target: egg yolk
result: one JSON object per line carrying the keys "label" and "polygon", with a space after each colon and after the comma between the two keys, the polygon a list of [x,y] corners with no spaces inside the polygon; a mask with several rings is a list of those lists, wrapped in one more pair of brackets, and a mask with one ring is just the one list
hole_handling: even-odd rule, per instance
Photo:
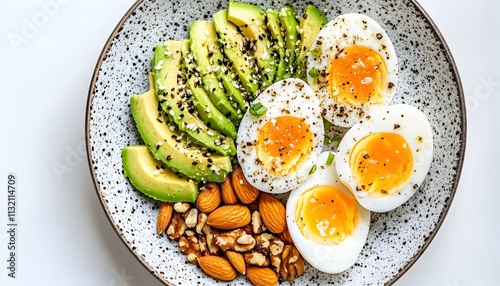
{"label": "egg yolk", "polygon": [[365,46],[357,45],[347,46],[334,57],[330,66],[329,79],[329,91],[331,96],[338,102],[343,105],[358,106],[368,103],[376,104],[381,103],[388,88],[388,73],[385,61],[381,54],[377,51]]}
{"label": "egg yolk", "polygon": [[279,176],[287,175],[297,170],[308,157],[312,150],[314,137],[309,127],[304,121],[304,119],[293,116],[278,116],[266,122],[258,131],[257,146],[256,145],[258,163],[271,173]]}
{"label": "egg yolk", "polygon": [[318,243],[326,245],[335,245],[340,243],[352,234],[356,228],[359,216],[355,200],[352,196],[347,195],[336,187],[325,185],[321,185],[312,188],[301,194],[297,201],[295,212],[295,220],[298,227],[302,234],[307,238]]}
{"label": "egg yolk", "polygon": [[394,194],[407,184],[413,171],[413,156],[408,144],[404,137],[396,133],[384,132],[377,132],[369,135],[363,138],[356,143],[351,152],[349,159],[349,164],[357,185],[357,191],[364,191],[376,196],[384,196]]}

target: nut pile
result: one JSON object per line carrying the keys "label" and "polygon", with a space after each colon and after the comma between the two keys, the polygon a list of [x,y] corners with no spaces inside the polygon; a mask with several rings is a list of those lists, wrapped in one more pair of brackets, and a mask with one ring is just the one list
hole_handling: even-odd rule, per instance
{"label": "nut pile", "polygon": [[287,229],[285,207],[277,198],[270,194],[259,191],[248,183],[244,177],[240,167],[236,166],[231,174],[220,185],[215,183],[207,183],[201,190],[195,204],[183,203],[163,203],[160,208],[157,223],[157,230],[159,234],[165,232],[170,239],[177,240],[181,251],[186,255],[189,262],[200,266],[203,271],[214,278],[225,281],[234,280],[239,273],[247,276],[254,285],[276,285],[279,280],[293,280],[304,272],[304,261],[292,241]]}

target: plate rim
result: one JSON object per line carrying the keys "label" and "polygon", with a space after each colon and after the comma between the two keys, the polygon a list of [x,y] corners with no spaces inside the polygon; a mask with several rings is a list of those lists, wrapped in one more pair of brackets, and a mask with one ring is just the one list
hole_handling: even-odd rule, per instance
{"label": "plate rim", "polygon": [[[423,18],[430,26],[435,36],[443,46],[442,51],[450,64],[449,68],[454,76],[457,86],[459,101],[460,116],[462,117],[460,129],[461,130],[460,139],[459,158],[453,183],[450,195],[445,207],[441,213],[435,227],[425,239],[424,243],[418,251],[385,285],[392,285],[404,275],[420,258],[434,239],[441,227],[450,209],[458,188],[465,158],[467,138],[467,115],[465,97],[459,72],[456,63],[449,47],[438,27],[427,12],[417,0],[410,0],[406,3],[413,5]],[[155,277],[162,283],[166,285],[175,285],[170,282],[159,275],[145,260],[132,250],[124,235],[112,218],[101,192],[96,176],[95,170],[95,166],[92,159],[92,152],[90,144],[90,124],[91,120],[90,115],[98,78],[102,64],[105,60],[115,38],[129,18],[140,5],[147,0],[136,0],[127,10],[116,25],[108,37],[100,53],[94,68],[89,87],[85,112],[85,139],[87,158],[90,173],[95,191],[99,199],[100,204],[114,230],[122,242],[134,257]]]}

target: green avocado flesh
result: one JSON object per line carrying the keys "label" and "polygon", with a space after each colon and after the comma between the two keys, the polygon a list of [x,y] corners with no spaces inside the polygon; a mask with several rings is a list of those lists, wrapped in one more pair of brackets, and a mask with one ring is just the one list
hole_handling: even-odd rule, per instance
{"label": "green avocado flesh", "polygon": [[222,84],[217,77],[212,67],[211,60],[212,53],[209,49],[215,49],[211,45],[212,38],[211,40],[208,35],[209,34],[206,23],[199,21],[195,21],[190,28],[190,51],[193,56],[205,89],[209,95],[211,100],[220,111],[228,116],[234,122],[238,123],[243,116],[243,113],[231,103]]}
{"label": "green avocado flesh", "polygon": [[299,41],[299,35],[297,30],[298,26],[298,23],[296,19],[296,14],[294,9],[290,6],[286,5],[280,10],[279,15],[280,22],[284,30],[285,51],[285,55],[288,64],[286,70],[284,77],[287,78],[291,77],[295,71],[295,67],[297,42]]}
{"label": "green avocado flesh", "polygon": [[151,198],[161,201],[170,202],[194,202],[198,194],[198,183],[193,180],[174,172],[163,163],[155,159],[147,147],[143,145],[136,145],[134,146],[127,146],[122,149],[122,161],[125,177],[127,177],[135,188]]}
{"label": "green avocado flesh", "polygon": [[167,115],[161,110],[159,101],[156,95],[152,76],[150,74],[150,90],[143,94],[135,95],[130,98],[130,103],[133,117],[141,137],[152,153],[155,159],[160,160],[173,170],[197,181],[205,181],[222,182],[228,173],[232,171],[231,157],[218,154],[212,154],[208,151],[197,146],[192,143],[183,132],[179,131],[176,125],[172,123]]}
{"label": "green avocado flesh", "polygon": [[277,66],[276,63],[276,57],[272,49],[265,21],[265,11],[255,5],[245,3],[237,2],[230,0],[228,5],[227,14],[227,19],[239,27],[243,35],[255,44],[255,56],[260,72],[262,85],[261,90],[271,85],[274,81]]}
{"label": "green avocado flesh", "polygon": [[231,65],[236,72],[244,87],[250,95],[255,96],[259,88],[257,77],[257,72],[249,51],[246,47],[245,41],[243,36],[235,25],[227,20],[227,10],[221,10],[213,15],[214,24],[218,38],[224,54],[231,64]]}
{"label": "green avocado flesh", "polygon": [[295,76],[304,80],[308,79],[306,74],[307,66],[307,55],[313,43],[321,29],[329,22],[327,18],[322,11],[313,5],[309,4],[306,8],[303,17],[301,17],[299,22],[300,34],[301,39],[298,48],[298,53],[296,61],[297,65]]}
{"label": "green avocado flesh", "polygon": [[242,115],[246,110],[246,101],[244,95],[246,91],[242,93],[242,89],[244,89],[231,66],[228,66],[229,62],[224,56],[221,50],[214,23],[208,21],[196,20],[190,27],[191,50],[202,48],[202,51],[197,53],[207,57],[211,66],[207,69],[211,68],[215,74],[217,78],[222,84],[230,101],[235,102]]}
{"label": "green avocado flesh", "polygon": [[200,78],[199,78],[193,58],[189,51],[189,41],[184,39],[181,43],[181,51],[182,57],[181,62],[183,78],[185,82],[185,93],[193,96],[194,106],[198,113],[198,117],[205,122],[212,128],[221,132],[235,139],[237,135],[237,130],[235,125],[223,114],[222,114],[212,102],[204,89]]}
{"label": "green avocado flesh", "polygon": [[234,155],[236,151],[234,144],[234,140],[209,127],[198,117],[194,114],[194,107],[187,102],[188,95],[178,88],[178,78],[181,67],[181,41],[168,41],[163,44],[156,47],[153,60],[153,72],[155,87],[160,104],[164,112],[170,117],[171,121],[175,122],[180,130],[186,132],[192,139],[197,144],[223,155]]}
{"label": "green avocado flesh", "polygon": [[287,60],[285,57],[285,42],[283,36],[283,31],[281,30],[281,26],[279,18],[278,11],[274,9],[269,9],[266,11],[267,21],[266,25],[270,32],[272,38],[274,51],[278,54],[279,61],[277,60],[278,63],[275,77],[275,81],[278,81],[284,79],[286,70],[288,66]]}

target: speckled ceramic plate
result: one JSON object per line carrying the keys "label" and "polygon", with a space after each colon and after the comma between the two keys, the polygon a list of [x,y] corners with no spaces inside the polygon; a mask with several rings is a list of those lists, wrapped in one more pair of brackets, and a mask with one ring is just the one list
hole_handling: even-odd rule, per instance
{"label": "speckled ceramic plate", "polygon": [[[420,190],[404,205],[391,212],[373,215],[367,242],[355,265],[343,273],[334,275],[321,273],[308,266],[304,275],[295,280],[296,284],[321,285],[330,284],[375,285],[391,284],[404,274],[420,256],[432,240],[443,221],[456,191],[465,151],[466,122],[464,98],[458,73],[451,55],[442,37],[431,19],[415,1],[409,0],[390,1],[378,0],[367,1],[347,0],[327,1],[315,0],[311,1],[322,9],[326,9],[328,18],[332,19],[341,13],[354,12],[365,13],[379,22],[393,40],[399,61],[399,83],[393,103],[413,104],[427,115],[432,126],[435,143],[435,154],[429,173]],[[154,275],[166,284],[179,285],[210,285],[218,282],[201,272],[199,268],[186,262],[185,256],[180,253],[177,243],[172,243],[164,236],[158,236],[155,231],[159,203],[141,194],[124,178],[121,162],[121,150],[124,146],[142,143],[130,113],[129,96],[147,91],[153,47],[166,39],[183,39],[188,37],[188,26],[196,19],[211,19],[211,15],[227,6],[226,0],[169,1],[146,0],[136,2],[124,16],[108,40],[98,61],[89,91],[86,125],[86,136],[90,167],[97,193],[107,214],[117,233],[142,264]],[[271,7],[280,8],[284,3],[292,3],[298,12],[303,11],[306,1],[251,1],[264,8]],[[249,282],[243,276],[228,284],[244,284]]]}

